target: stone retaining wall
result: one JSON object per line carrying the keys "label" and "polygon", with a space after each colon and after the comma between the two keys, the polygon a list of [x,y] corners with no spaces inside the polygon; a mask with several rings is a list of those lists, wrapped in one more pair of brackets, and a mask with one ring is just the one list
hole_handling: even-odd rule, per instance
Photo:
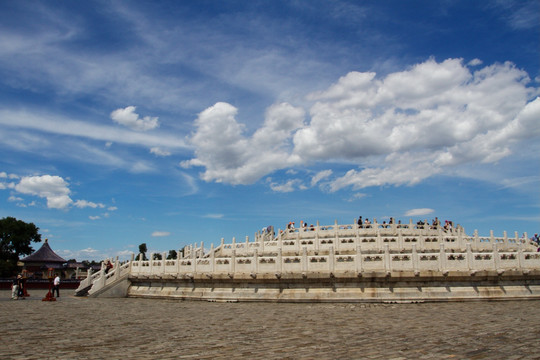
{"label": "stone retaining wall", "polygon": [[134,277],[129,280],[131,284],[126,292],[128,297],[159,298],[169,298],[189,300],[223,301],[228,302],[247,301],[292,302],[414,302],[437,301],[497,300],[540,299],[540,271],[535,271],[526,275],[520,272],[510,272],[502,276],[494,271],[482,271],[471,277],[455,272],[444,275],[439,272],[422,273],[418,276],[410,272],[391,273],[375,272],[366,274],[362,277],[348,276],[329,277],[321,273],[295,274],[285,274],[279,279],[270,276],[254,278],[246,274],[232,278],[225,276],[210,278],[201,275],[190,278],[175,279],[171,278],[145,278]]}

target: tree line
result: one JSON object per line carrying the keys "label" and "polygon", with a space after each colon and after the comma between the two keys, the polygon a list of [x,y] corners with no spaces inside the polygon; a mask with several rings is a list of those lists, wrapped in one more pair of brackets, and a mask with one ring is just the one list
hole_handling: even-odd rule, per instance
{"label": "tree line", "polygon": [[[12,217],[0,218],[0,277],[11,277],[16,275],[18,271],[17,264],[20,258],[31,254],[35,251],[30,244],[41,242],[41,234],[39,234],[39,229],[35,224],[22,221]],[[146,255],[147,251],[147,247],[146,243],[139,244],[139,251],[143,256],[143,260],[148,260]],[[179,253],[175,250],[170,250],[166,259],[177,259]],[[154,260],[162,260],[162,254],[156,253],[152,255]],[[97,262],[84,260],[82,263],[89,266],[100,263]],[[76,261],[73,258],[67,262]],[[181,255],[184,249],[180,250]]]}

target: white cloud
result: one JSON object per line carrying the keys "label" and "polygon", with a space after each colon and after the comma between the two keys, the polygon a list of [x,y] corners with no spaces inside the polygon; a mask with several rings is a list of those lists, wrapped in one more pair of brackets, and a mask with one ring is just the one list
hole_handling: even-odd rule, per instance
{"label": "white cloud", "polygon": [[151,172],[155,169],[154,168],[150,163],[143,161],[136,161],[135,163],[131,164],[131,166],[129,170],[134,173],[142,173]]}
{"label": "white cloud", "polygon": [[528,176],[526,177],[518,177],[511,179],[505,179],[500,183],[502,183],[502,187],[500,188],[521,188],[530,184],[539,184],[540,182],[540,176]]}
{"label": "white cloud", "polygon": [[489,66],[472,73],[462,63],[460,59],[449,59],[439,64],[431,59],[402,72],[390,74],[385,78],[378,81],[372,73],[349,73],[326,91],[313,94],[309,97],[318,102],[311,109],[312,119],[310,125],[298,131],[294,138],[296,154],[305,160],[340,160],[356,162],[361,169],[352,169],[331,184],[332,192],[347,186],[358,189],[370,186],[415,184],[433,175],[442,173],[462,164],[480,162],[494,162],[510,154],[512,142],[525,137],[539,136],[539,127],[533,125],[534,119],[540,118],[539,99],[526,103],[536,91],[525,86],[529,80],[526,74],[509,63]]}
{"label": "white cloud", "polygon": [[54,251],[67,260],[70,259],[76,259],[77,261],[90,260],[95,260],[100,261],[110,256],[103,253],[98,250],[91,248],[85,248],[87,249],[75,250],[71,250],[59,249]]}
{"label": "white cloud", "polygon": [[186,196],[187,195],[196,194],[199,190],[199,189],[196,178],[187,174],[183,172],[179,175],[181,175],[187,188]]}
{"label": "white cloud", "polygon": [[[17,179],[19,178],[17,175],[13,174],[9,174],[9,175],[5,172],[0,172],[0,179]],[[0,182],[0,190],[3,190],[7,188],[12,188],[15,186],[12,182],[8,183]]]}
{"label": "white cloud", "polygon": [[123,109],[121,108],[113,111],[110,116],[113,121],[117,123],[138,131],[145,131],[153,129],[159,127],[158,117],[154,117],[146,116],[144,118],[140,118],[136,112],[135,114],[136,106],[129,106]]}
{"label": "white cloud", "polygon": [[355,193],[346,201],[350,202],[358,200],[363,198],[367,196],[365,193]]}
{"label": "white cloud", "polygon": [[129,259],[134,253],[134,252],[130,250],[123,250],[121,251],[117,251],[115,255],[119,257],[119,259]]}
{"label": "white cloud", "polygon": [[67,188],[69,184],[62,178],[58,176],[45,175],[41,176],[34,176],[22,177],[19,183],[15,186],[15,190],[21,193],[38,196],[47,199],[47,204],[48,208],[63,209],[67,208],[73,202],[69,195],[71,191]]}
{"label": "white cloud", "polygon": [[201,177],[206,181],[226,182],[233,184],[249,184],[256,181],[266,174],[299,163],[300,159],[290,152],[289,143],[293,131],[303,126],[304,111],[287,103],[275,104],[267,110],[264,125],[250,137],[244,135],[245,126],[236,121],[237,109],[228,103],[218,103],[200,113],[195,123],[196,130],[189,140],[195,147],[195,158],[181,163],[182,167],[199,166],[204,166],[205,170]]}
{"label": "white cloud", "polygon": [[162,231],[155,231],[150,235],[153,237],[165,237],[170,236],[171,233],[170,232]]}
{"label": "white cloud", "polygon": [[74,202],[73,205],[79,208],[84,208],[88,207],[93,208],[104,208],[105,206],[104,204],[91,202],[84,200],[78,200]]}
{"label": "white cloud", "polygon": [[468,65],[471,66],[478,66],[482,64],[483,63],[480,59],[476,58],[474,59],[470,61],[469,61]]}
{"label": "white cloud", "polygon": [[150,153],[154,154],[157,156],[161,156],[165,157],[166,156],[170,156],[171,154],[171,152],[164,150],[159,147],[153,147],[150,149]]}
{"label": "white cloud", "polygon": [[[132,145],[145,148],[158,147],[165,147],[169,149],[187,148],[183,136],[177,136],[172,133],[149,133],[137,132],[113,126],[108,126],[70,118],[58,114],[54,114],[39,110],[10,110],[0,109],[0,126],[3,126],[3,131],[0,135],[0,141],[5,146],[21,151],[45,153],[50,157],[57,157],[63,160],[67,157],[79,161],[126,169],[133,172],[146,172],[155,170],[149,165],[132,167],[133,160],[128,153],[111,152],[110,147],[96,146],[92,140],[123,145]],[[62,136],[54,136],[56,142],[49,141],[52,137],[40,132]],[[122,148],[118,145],[114,150]],[[91,141],[80,141],[82,139]]]}
{"label": "white cloud", "polygon": [[381,161],[384,166],[374,167],[369,167],[359,171],[352,169],[348,171],[345,175],[334,180],[330,185],[330,191],[335,191],[351,185],[353,189],[359,189],[372,186],[379,186],[387,184],[400,185],[414,185],[431,176],[442,171],[433,165],[435,154],[421,156],[415,153],[395,153],[388,156]]}
{"label": "white cloud", "polygon": [[270,183],[270,187],[273,191],[277,192],[281,192],[283,193],[295,191],[297,188],[301,190],[305,189],[305,187],[301,185],[301,181],[297,179],[292,179],[290,180],[289,180],[284,183],[280,184],[272,182]]}
{"label": "white cloud", "polygon": [[89,219],[92,220],[98,220],[102,217],[98,216],[89,216]]}
{"label": "white cloud", "polygon": [[[14,184],[12,188],[19,193],[36,196],[47,199],[47,208],[60,209],[66,209],[72,206],[80,208],[105,208],[105,204],[92,202],[85,200],[79,200],[73,201],[70,197],[71,191],[67,182],[61,176],[45,175],[39,176],[23,176],[18,184]],[[13,195],[7,200],[22,202],[22,198]],[[35,206],[35,200],[27,204],[20,203],[19,206]],[[95,217],[89,217],[93,220],[101,218],[99,216]]]}
{"label": "white cloud", "polygon": [[206,218],[217,219],[222,219],[224,216],[224,214],[207,214],[203,216]]}
{"label": "white cloud", "polygon": [[[307,98],[314,102],[310,110],[310,121],[305,125],[303,110],[285,103],[274,105],[268,109],[264,124],[251,136],[246,136],[244,126],[236,121],[237,108],[225,103],[218,103],[202,112],[195,122],[196,129],[190,140],[195,149],[195,158],[181,163],[182,167],[199,166],[206,168],[201,176],[203,180],[239,184],[249,184],[274,171],[297,165],[318,162],[344,162],[357,165],[333,180],[329,171],[318,173],[312,179],[312,187],[324,179],[329,179],[329,190],[335,191],[348,186],[358,189],[371,186],[416,184],[436,174],[455,174],[454,168],[467,164],[495,162],[511,154],[514,146],[522,139],[540,137],[540,128],[536,123],[540,115],[539,89],[528,87],[530,80],[527,74],[510,63],[496,64],[480,68],[473,72],[459,59],[449,59],[439,63],[432,58],[406,70],[389,74],[380,80],[375,73],[352,72],[341,78],[326,90],[310,94]],[[269,184],[274,191],[292,191],[295,181]],[[468,64],[476,66],[482,64],[478,58]]]}
{"label": "white cloud", "polygon": [[405,216],[419,216],[428,215],[434,212],[435,210],[428,208],[420,208],[416,209],[412,209],[407,211],[404,215]]}
{"label": "white cloud", "polygon": [[[326,92],[313,94],[309,97],[318,101],[311,109],[311,125],[295,133],[295,150],[302,158],[328,159],[339,158],[351,159],[423,148],[442,147],[469,140],[478,134],[500,126],[517,114],[525,104],[528,92],[521,82],[526,75],[509,64],[495,66],[483,69],[473,75],[462,64],[460,59],[449,59],[440,64],[431,59],[406,71],[390,74],[383,80],[374,79],[375,74],[357,73],[353,72],[342,78]],[[509,87],[498,88],[503,84]]]}
{"label": "white cloud", "polygon": [[314,186],[322,180],[323,180],[331,176],[333,172],[332,171],[332,170],[327,169],[329,170],[324,170],[319,172],[313,176],[311,182],[311,186]]}
{"label": "white cloud", "polygon": [[496,1],[495,5],[502,8],[504,14],[503,18],[507,21],[511,28],[518,30],[527,29],[533,29],[538,27],[538,15],[540,8],[537,1]]}

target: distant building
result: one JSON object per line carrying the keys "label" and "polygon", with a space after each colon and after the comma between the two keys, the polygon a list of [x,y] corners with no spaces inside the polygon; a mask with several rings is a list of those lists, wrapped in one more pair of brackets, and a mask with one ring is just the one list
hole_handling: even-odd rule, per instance
{"label": "distant building", "polygon": [[67,261],[55,253],[48,244],[48,239],[45,239],[44,244],[35,252],[19,261],[22,265],[23,269],[27,271],[27,276],[30,278],[47,278],[47,269],[51,268],[62,277],[65,278],[67,274],[65,272],[65,265]]}

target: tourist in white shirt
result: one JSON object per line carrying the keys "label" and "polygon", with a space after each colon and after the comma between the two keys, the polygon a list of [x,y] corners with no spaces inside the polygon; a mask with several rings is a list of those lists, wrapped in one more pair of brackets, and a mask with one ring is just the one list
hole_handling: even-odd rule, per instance
{"label": "tourist in white shirt", "polygon": [[59,291],[60,281],[60,277],[61,276],[57,275],[54,280],[53,284],[53,288],[52,293],[54,297],[54,293],[56,290],[57,296],[58,298],[59,296]]}

